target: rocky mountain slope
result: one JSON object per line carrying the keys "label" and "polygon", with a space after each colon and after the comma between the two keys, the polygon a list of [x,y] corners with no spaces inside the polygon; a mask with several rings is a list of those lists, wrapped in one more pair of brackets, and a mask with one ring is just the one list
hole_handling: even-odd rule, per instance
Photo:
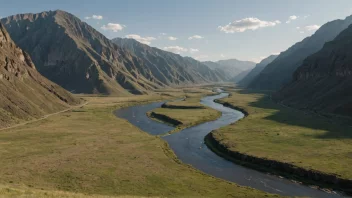
{"label": "rocky mountain slope", "polygon": [[[132,53],[116,45],[100,33],[90,26],[73,15],[63,11],[58,10],[32,14],[20,14],[8,17],[1,20],[16,43],[30,54],[40,73],[70,91],[77,93],[97,93],[123,95],[147,93],[150,90],[169,85],[175,85],[193,83],[206,83],[220,80],[218,76],[209,69],[201,67],[200,65],[182,65],[176,66],[182,57],[172,60],[171,64],[164,64],[163,60],[153,57],[147,58],[135,56],[136,52]],[[190,67],[195,73],[197,69],[201,69],[197,75],[190,73],[188,69],[179,70],[180,67]],[[161,65],[149,64],[153,61],[161,61]]]}
{"label": "rocky mountain slope", "polygon": [[294,81],[274,95],[274,99],[282,102],[288,105],[299,108],[338,114],[352,116],[352,32],[352,25],[339,35],[333,41],[326,43],[320,51],[304,60],[302,66],[298,68],[294,75]]}
{"label": "rocky mountain slope", "polygon": [[242,61],[235,59],[230,59],[228,60],[221,60],[216,62],[208,61],[202,62],[210,68],[214,70],[223,71],[221,72],[225,74],[225,79],[229,81],[236,82],[241,80],[250,70],[254,68],[255,64],[254,62],[246,61]]}
{"label": "rocky mountain slope", "polygon": [[177,54],[161,50],[160,49],[143,44],[133,39],[123,38],[116,38],[111,41],[140,59],[142,61],[143,67],[139,68],[141,73],[150,73],[153,77],[157,79],[163,84],[168,85],[191,84],[195,83],[212,82],[216,82],[221,81],[225,78],[223,73],[220,71],[208,69],[210,68],[195,59],[188,57],[183,57]]}
{"label": "rocky mountain slope", "polygon": [[254,79],[263,71],[266,66],[275,60],[278,56],[279,55],[272,55],[264,59],[259,63],[244,77],[240,80],[238,82],[239,85],[245,87],[247,87],[253,80]]}
{"label": "rocky mountain slope", "polygon": [[11,38],[2,24],[0,22],[0,128],[3,128],[9,125],[20,121],[34,118],[38,118],[44,115],[56,112],[67,108],[71,105],[79,104],[80,100],[75,98],[67,91],[43,77],[37,71],[29,55],[21,49],[15,45]]}
{"label": "rocky mountain slope", "polygon": [[324,25],[311,36],[306,38],[300,42],[294,45],[284,52],[282,52],[279,56],[262,71],[259,76],[255,78],[248,88],[258,89],[269,90],[277,90],[281,88],[286,84],[292,81],[292,76],[296,69],[301,66],[304,59],[320,50],[326,42],[332,41],[336,36],[349,26],[352,22],[352,15],[343,20],[336,20],[329,22]]}

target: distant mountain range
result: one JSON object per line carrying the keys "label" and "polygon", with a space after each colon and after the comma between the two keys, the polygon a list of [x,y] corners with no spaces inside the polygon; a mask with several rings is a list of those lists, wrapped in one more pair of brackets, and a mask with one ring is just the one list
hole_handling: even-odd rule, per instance
{"label": "distant mountain range", "polygon": [[241,79],[239,79],[237,80],[239,85],[243,87],[247,87],[260,73],[264,70],[266,66],[275,60],[278,56],[279,55],[272,55],[264,59],[259,63],[250,71]]}
{"label": "distant mountain range", "polygon": [[329,113],[339,114],[343,115],[352,116],[352,34],[352,25],[341,33],[331,42],[327,42],[321,50],[305,59],[302,64],[294,74],[294,78],[293,82],[286,86],[284,88],[274,95],[274,99],[296,108],[307,109]]}
{"label": "distant mountain range", "polygon": [[[29,53],[37,67],[38,71],[49,79],[55,82],[71,92],[80,93],[97,93],[121,95],[138,94],[148,93],[151,90],[171,85],[184,85],[219,82],[223,80],[222,74],[211,69],[197,61],[190,58],[184,58],[178,55],[147,46],[131,40],[121,40],[122,47],[115,44],[93,28],[73,15],[63,11],[58,10],[33,14],[20,14],[1,19],[6,28],[15,42],[22,48]],[[137,47],[133,51],[131,46]],[[117,38],[114,43],[119,43]]]}
{"label": "distant mountain range", "polygon": [[281,88],[293,80],[293,75],[295,71],[298,67],[302,65],[304,59],[309,56],[319,51],[323,47],[325,43],[333,40],[338,34],[349,26],[352,22],[352,15],[343,20],[337,20],[329,22],[324,25],[311,36],[306,38],[300,42],[295,44],[287,50],[281,53],[272,63],[268,64],[262,72],[249,84],[249,88],[255,89],[272,90],[277,90]]}
{"label": "distant mountain range", "polygon": [[80,100],[75,98],[68,92],[54,83],[51,82],[38,73],[29,55],[17,46],[13,41],[2,24],[0,22],[0,128],[6,127],[7,125],[34,118],[38,118],[47,114],[66,109],[71,105],[79,104]]}
{"label": "distant mountain range", "polygon": [[242,71],[245,71],[253,68],[256,64],[255,62],[247,61],[243,61],[235,59],[229,59],[225,60],[221,60],[217,61],[218,64],[229,67],[234,67]]}
{"label": "distant mountain range", "polygon": [[185,57],[153,47],[143,44],[133,39],[123,38],[114,38],[112,42],[129,52],[133,55],[137,57],[141,60],[142,67],[137,68],[141,74],[149,77],[149,79],[153,81],[156,80],[162,83],[162,85],[168,85],[191,84],[208,82],[216,82],[224,80],[224,74],[220,71],[208,69],[210,68],[195,59],[189,57]]}
{"label": "distant mountain range", "polygon": [[216,62],[208,61],[202,62],[209,67],[214,70],[221,70],[225,73],[226,77],[225,75],[226,80],[234,82],[236,82],[240,80],[249,72],[255,67],[256,63],[249,61],[242,61],[235,59],[230,59],[226,60],[220,60]]}

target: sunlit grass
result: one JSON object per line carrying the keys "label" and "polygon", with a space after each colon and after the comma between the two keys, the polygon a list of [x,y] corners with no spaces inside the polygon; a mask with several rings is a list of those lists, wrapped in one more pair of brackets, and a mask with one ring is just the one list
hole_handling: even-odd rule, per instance
{"label": "sunlit grass", "polygon": [[334,123],[330,120],[305,112],[296,110],[279,105],[270,100],[270,98],[264,94],[236,91],[228,98],[221,100],[223,102],[227,102],[233,105],[241,108],[248,112],[249,116],[234,124],[220,129],[215,132],[215,136],[221,143],[227,145],[232,150],[260,157],[267,158],[283,162],[287,162],[302,167],[339,175],[344,178],[352,178],[352,170],[348,167],[352,162],[352,128]]}
{"label": "sunlit grass", "polygon": [[[243,187],[212,177],[183,164],[178,160],[165,142],[161,139],[141,131],[125,120],[115,117],[112,113],[115,109],[131,105],[159,100],[172,99],[161,94],[155,94],[147,96],[123,97],[100,97],[92,96],[84,98],[89,102],[87,106],[68,112],[53,116],[47,119],[27,125],[0,132],[0,183],[4,186],[0,190],[0,197],[45,197],[45,193],[53,194],[53,197],[80,197],[85,195],[121,196],[192,197],[260,197],[270,195],[250,188]],[[184,97],[184,91],[166,94],[175,98]],[[69,193],[79,193],[63,195]]]}

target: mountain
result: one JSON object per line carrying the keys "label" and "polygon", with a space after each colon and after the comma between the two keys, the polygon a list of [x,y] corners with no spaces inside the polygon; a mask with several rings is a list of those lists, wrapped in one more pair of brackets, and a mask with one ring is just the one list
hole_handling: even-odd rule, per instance
{"label": "mountain", "polygon": [[218,64],[232,68],[230,67],[232,67],[236,68],[242,71],[245,71],[254,68],[256,64],[255,62],[247,61],[243,61],[235,59],[230,59],[226,60],[221,60],[217,61]]}
{"label": "mountain", "polygon": [[296,69],[301,66],[304,59],[320,50],[326,42],[332,41],[336,36],[349,26],[352,22],[352,15],[343,20],[337,20],[329,22],[325,24],[311,36],[306,38],[300,42],[294,45],[284,52],[281,53],[273,62],[266,66],[259,76],[255,78],[249,86],[249,88],[255,89],[272,90],[277,90],[281,88],[286,84],[292,81],[292,76]]}
{"label": "mountain", "polygon": [[[115,44],[93,28],[73,15],[64,11],[58,10],[32,14],[20,14],[8,17],[1,20],[8,30],[17,45],[29,53],[33,60],[39,72],[49,79],[55,82],[70,91],[78,93],[96,93],[122,95],[139,94],[148,93],[149,90],[153,90],[164,86],[173,85],[215,82],[221,80],[212,70],[200,64],[192,65],[190,60],[180,64],[179,61],[185,61],[181,56],[175,55],[173,59],[160,59],[160,56],[150,56],[148,60],[143,56],[139,57],[135,54],[142,54],[135,51],[131,52]],[[154,61],[161,61],[157,66]]]}
{"label": "mountain", "polygon": [[212,69],[215,70],[215,69],[222,70],[227,76],[225,77],[227,80],[234,81],[238,80],[236,76],[240,77],[244,75],[245,73],[242,72],[249,72],[253,67],[254,69],[255,64],[254,62],[246,61],[242,61],[235,59],[230,59],[228,60],[220,60],[216,62],[208,61],[202,62],[206,65]]}
{"label": "mountain", "polygon": [[143,74],[150,74],[164,85],[168,85],[191,84],[198,83],[217,82],[221,81],[225,78],[223,72],[216,70],[212,70],[208,67],[200,62],[194,59],[189,57],[185,57],[153,47],[143,44],[133,39],[123,38],[116,38],[111,40],[113,43],[128,51],[133,55],[137,57],[142,61],[143,67],[139,68],[139,72]]}
{"label": "mountain", "polygon": [[302,66],[298,68],[294,75],[294,81],[274,95],[274,99],[282,102],[288,105],[299,108],[325,112],[330,113],[352,116],[352,32],[352,25],[351,25],[334,39],[333,41],[326,43],[320,51],[304,60]]}
{"label": "mountain", "polygon": [[[227,70],[223,68],[223,66],[215,62],[209,61],[206,61],[202,62],[202,63],[207,66],[213,70],[218,72],[222,74],[224,80],[226,81],[230,81],[233,77],[232,75],[233,75],[231,71],[231,73],[227,72]],[[236,74],[241,72],[241,71],[235,68],[233,68],[233,69]]]}
{"label": "mountain", "polygon": [[272,55],[264,59],[259,63],[242,79],[238,81],[238,83],[240,86],[247,87],[253,80],[254,79],[263,71],[266,66],[275,60],[278,56],[279,55]]}
{"label": "mountain", "polygon": [[80,100],[75,98],[68,92],[62,88],[46,79],[38,73],[29,55],[21,49],[15,45],[11,38],[2,24],[0,22],[0,128],[2,128],[22,120],[28,120],[34,118],[38,118],[47,114],[63,110],[67,108],[71,105],[79,104]]}
{"label": "mountain", "polygon": [[248,70],[244,71],[243,71],[234,77],[229,80],[232,82],[237,83],[244,79],[251,71],[251,69]]}

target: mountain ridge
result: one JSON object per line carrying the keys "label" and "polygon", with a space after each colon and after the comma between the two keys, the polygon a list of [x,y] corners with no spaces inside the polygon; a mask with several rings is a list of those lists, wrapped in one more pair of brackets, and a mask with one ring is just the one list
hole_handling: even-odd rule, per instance
{"label": "mountain ridge", "polygon": [[249,88],[254,89],[274,90],[278,90],[291,81],[293,74],[297,68],[301,65],[303,60],[309,56],[319,51],[323,47],[325,43],[334,39],[338,34],[349,26],[352,22],[352,16],[349,16],[344,19],[340,19],[328,22],[322,26],[312,35],[293,45],[285,51],[280,54],[272,63],[268,64],[262,72],[250,83]]}
{"label": "mountain ridge", "polygon": [[[160,49],[155,47],[151,47],[145,44],[139,42],[133,39],[127,38],[117,38],[112,39],[112,42],[125,49],[126,49],[138,57],[144,60],[144,67],[154,67],[158,69],[162,68],[168,72],[155,72],[155,70],[151,70],[154,74],[160,76],[162,83],[169,84],[182,84],[182,81],[187,82],[193,83],[197,81],[201,82],[205,82],[209,81],[204,77],[206,77],[215,81],[222,81],[223,77],[222,74],[216,71],[213,71],[205,65],[198,61],[190,57],[182,57],[181,55],[166,51]],[[168,82],[171,80],[173,82]]]}
{"label": "mountain ridge", "polygon": [[238,85],[245,87],[247,87],[261,72],[262,71],[264,70],[266,66],[275,60],[278,56],[279,55],[270,55],[270,56],[262,60],[260,63],[256,64],[255,68],[254,68],[242,79],[238,82]]}
{"label": "mountain ridge", "polygon": [[211,61],[207,61],[201,62],[206,65],[211,69],[220,71],[224,73],[224,77],[227,81],[236,82],[241,80],[250,70],[254,68],[255,64],[254,62],[248,61],[243,61],[235,59],[229,59],[225,60],[220,60],[215,62]]}
{"label": "mountain ridge", "polygon": [[351,117],[352,115],[352,96],[351,92],[352,86],[352,24],[347,29],[341,32],[334,40],[327,43],[324,46],[321,50],[305,59],[300,67],[294,72],[294,81],[289,84],[272,96],[274,99],[287,105],[302,109],[306,109],[316,111],[343,115]]}
{"label": "mountain ridge", "polygon": [[201,84],[220,81],[221,79],[215,75],[211,74],[197,78],[187,78],[188,82],[184,76],[178,76],[178,81],[174,84],[163,83],[160,79],[152,75],[154,71],[144,67],[146,60],[136,56],[132,53],[117,45],[89,25],[73,15],[64,11],[57,10],[32,14],[20,14],[11,16],[1,19],[16,43],[30,54],[40,73],[70,91],[78,93],[96,93],[118,95],[145,94],[152,90],[167,86],[191,83]]}

